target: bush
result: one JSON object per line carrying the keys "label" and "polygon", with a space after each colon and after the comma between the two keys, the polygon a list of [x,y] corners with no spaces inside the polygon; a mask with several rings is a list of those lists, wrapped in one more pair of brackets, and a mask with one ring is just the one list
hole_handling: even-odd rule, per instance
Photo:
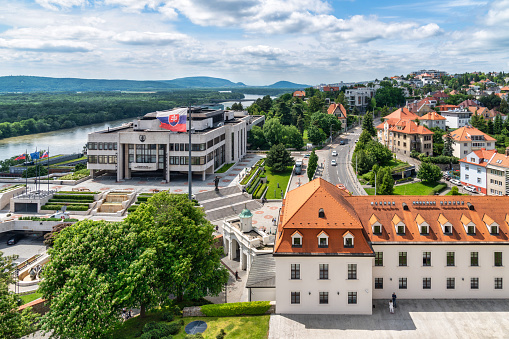
{"label": "bush", "polygon": [[169,312],[164,312],[161,317],[161,320],[168,322],[170,322],[174,320],[174,314]]}
{"label": "bush", "polygon": [[128,212],[133,212],[137,209],[139,205],[137,204],[135,205],[131,205],[133,206],[128,207]]}
{"label": "bush", "polygon": [[168,330],[169,334],[174,335],[179,333],[181,328],[183,325],[183,321],[182,319],[179,321],[168,324],[170,325],[166,324],[164,325],[168,326]]}
{"label": "bush", "polygon": [[142,334],[141,338],[146,339],[153,339],[166,338],[171,335],[176,334],[180,331],[181,325],[177,323],[166,324],[166,323],[149,322],[143,327]]}
{"label": "bush", "polygon": [[145,196],[138,196],[137,198],[137,202],[145,202],[152,196],[143,195]]}
{"label": "bush", "polygon": [[216,337],[216,339],[223,339],[226,335],[225,331],[223,330],[225,329],[221,329],[219,334]]}
{"label": "bush", "polygon": [[432,195],[435,194],[439,193],[447,187],[447,184],[443,183],[441,183],[437,185],[432,189]]}
{"label": "bush", "polygon": [[270,306],[270,301],[255,301],[253,302],[242,302],[236,303],[218,304],[214,304],[201,306],[201,311],[207,316],[225,317],[226,316],[249,315],[260,315],[264,314],[269,310]]}
{"label": "bush", "polygon": [[55,195],[54,193],[53,199],[66,199],[60,201],[88,201],[92,202],[95,200],[93,196],[93,195],[88,194],[86,195],[78,195],[66,194],[62,194],[56,193]]}
{"label": "bush", "polygon": [[254,199],[260,199],[263,194],[265,191],[267,187],[267,183],[260,185],[258,189],[256,191],[253,196]]}
{"label": "bush", "polygon": [[87,211],[89,208],[88,204],[86,205],[74,205],[56,204],[47,204],[43,206],[42,205],[41,210],[61,210],[62,206],[66,206],[67,211]]}
{"label": "bush", "polygon": [[451,189],[451,195],[460,195],[459,190],[457,186],[453,186]]}
{"label": "bush", "polygon": [[196,333],[198,334],[190,335],[191,334],[186,335],[185,339],[202,339],[204,338],[202,334],[200,333]]}

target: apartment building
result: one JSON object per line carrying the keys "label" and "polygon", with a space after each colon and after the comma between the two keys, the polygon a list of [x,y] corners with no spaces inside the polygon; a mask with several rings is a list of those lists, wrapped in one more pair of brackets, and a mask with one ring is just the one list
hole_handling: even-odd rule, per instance
{"label": "apartment building", "polygon": [[484,148],[479,149],[481,150],[472,151],[464,158],[459,160],[460,164],[460,180],[462,184],[474,187],[480,193],[487,194],[487,166],[497,152],[496,150],[487,150]]}
{"label": "apartment building", "polygon": [[452,109],[445,109],[440,111],[441,116],[447,119],[445,123],[448,128],[455,128],[453,129],[459,128],[470,125],[470,118],[472,114],[468,109],[462,108],[454,108]]}
{"label": "apartment building", "polygon": [[490,136],[475,128],[471,126],[466,126],[457,129],[451,132],[451,134],[455,142],[453,145],[453,156],[460,158],[462,158],[473,151],[477,150],[481,150],[482,148],[489,149],[494,149],[496,140]]}
{"label": "apartment building", "polygon": [[433,128],[437,127],[443,130],[445,130],[446,126],[446,118],[442,116],[434,111],[432,111],[428,113],[418,118],[418,119],[420,123],[428,128]]}
{"label": "apartment building", "polygon": [[348,101],[350,108],[357,107],[360,112],[365,112],[366,108],[371,101],[371,99],[375,96],[376,92],[376,88],[366,87],[358,87],[360,88],[348,89],[345,92],[345,96]]}

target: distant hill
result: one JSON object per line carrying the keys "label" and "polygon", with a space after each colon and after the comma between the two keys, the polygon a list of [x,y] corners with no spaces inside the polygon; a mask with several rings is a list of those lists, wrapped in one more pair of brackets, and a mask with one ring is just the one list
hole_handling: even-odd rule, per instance
{"label": "distant hill", "polygon": [[152,81],[118,80],[91,79],[69,78],[59,78],[28,76],[4,76],[0,78],[0,93],[15,92],[81,92],[104,91],[157,91],[177,89],[196,88],[244,88],[248,87],[269,88],[275,89],[282,88],[294,89],[310,87],[307,85],[297,84],[286,81],[281,81],[268,86],[248,86],[241,82],[234,83],[229,80],[225,79],[209,77],[187,77],[170,80]]}
{"label": "distant hill", "polygon": [[306,88],[311,87],[311,86],[303,84],[297,84],[292,82],[286,81],[280,81],[268,86],[265,87],[272,88],[293,88],[297,89],[302,88],[302,89]]}

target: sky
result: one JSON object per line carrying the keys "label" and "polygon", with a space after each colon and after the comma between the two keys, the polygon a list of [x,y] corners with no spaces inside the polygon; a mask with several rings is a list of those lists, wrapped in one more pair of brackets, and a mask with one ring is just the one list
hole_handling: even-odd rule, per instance
{"label": "sky", "polygon": [[509,71],[509,0],[490,1],[478,0],[432,0],[426,1],[390,0],[93,0],[0,0],[0,76],[21,75],[99,79],[164,80],[193,76],[212,76],[252,85],[267,85],[282,80],[311,85],[368,80],[403,74],[422,69],[437,69],[453,73],[472,71]]}

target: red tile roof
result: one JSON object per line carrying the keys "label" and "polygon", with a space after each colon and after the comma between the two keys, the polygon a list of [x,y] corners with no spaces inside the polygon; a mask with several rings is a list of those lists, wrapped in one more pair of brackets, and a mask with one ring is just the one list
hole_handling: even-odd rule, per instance
{"label": "red tile roof", "polygon": [[458,106],[464,108],[471,106],[480,107],[480,106],[476,101],[469,99],[467,99],[459,104]]}
{"label": "red tile roof", "polygon": [[476,141],[471,139],[471,135],[475,135],[477,136],[482,135],[486,141],[495,141],[497,140],[479,130],[478,129],[471,126],[466,126],[457,129],[451,132],[451,134],[454,140],[458,142],[472,141]]}
{"label": "red tile roof", "polygon": [[382,123],[375,128],[380,129],[384,129],[386,122],[389,126],[389,130],[401,133],[410,134],[434,134],[426,126],[418,125],[412,120],[405,120],[401,119],[399,120],[395,119],[391,119],[383,123]]}
{"label": "red tile roof", "polygon": [[387,120],[392,119],[403,119],[414,120],[418,118],[419,117],[415,114],[409,111],[407,108],[403,107],[403,108],[398,109],[385,117],[383,118]]}
{"label": "red tile roof", "polygon": [[452,110],[460,108],[458,105],[439,105],[441,106],[437,106],[440,112],[441,111],[445,111]]}
{"label": "red tile roof", "polygon": [[338,104],[332,103],[328,108],[328,109],[327,113],[336,115],[338,118],[339,119],[347,119],[347,112],[343,105],[342,104]]}
{"label": "red tile roof", "polygon": [[477,166],[486,167],[492,158],[497,152],[497,149],[487,150],[485,148],[481,148],[481,150],[477,150],[472,152],[479,158],[479,163],[469,161],[471,157],[469,153],[465,158],[458,160],[461,162],[475,165]]}
{"label": "red tile roof", "polygon": [[305,91],[295,91],[293,94],[294,97],[305,97],[306,93],[305,95]]}
{"label": "red tile roof", "polygon": [[419,120],[446,120],[446,118],[435,112],[430,112],[426,114],[419,118]]}

